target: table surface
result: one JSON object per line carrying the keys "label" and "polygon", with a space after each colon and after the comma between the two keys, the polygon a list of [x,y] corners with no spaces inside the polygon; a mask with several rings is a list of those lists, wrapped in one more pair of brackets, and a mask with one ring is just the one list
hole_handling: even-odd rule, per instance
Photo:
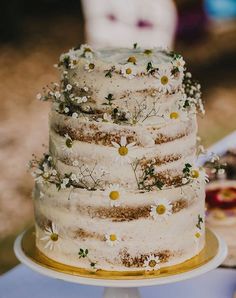
{"label": "table surface", "polygon": [[[101,298],[103,293],[103,287],[85,286],[66,282],[50,278],[39,274],[35,272],[23,265],[19,265],[0,277],[0,298]],[[233,295],[236,290],[236,270],[230,269],[222,269],[220,268],[193,279],[166,285],[140,288],[142,298],[160,298],[164,297],[173,298],[190,298],[233,298]]]}

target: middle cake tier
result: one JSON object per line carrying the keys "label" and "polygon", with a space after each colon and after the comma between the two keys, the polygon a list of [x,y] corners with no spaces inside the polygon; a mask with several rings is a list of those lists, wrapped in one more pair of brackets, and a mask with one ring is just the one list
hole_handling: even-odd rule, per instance
{"label": "middle cake tier", "polygon": [[105,189],[111,184],[117,184],[121,187],[136,190],[136,189],[149,191],[158,188],[181,185],[183,176],[183,170],[186,164],[194,164],[195,157],[197,124],[195,115],[191,115],[189,119],[185,121],[176,121],[155,125],[122,125],[113,123],[92,121],[78,119],[60,114],[52,110],[50,118],[50,146],[49,150],[53,160],[56,169],[62,176],[70,174],[74,182],[74,185],[88,189]]}

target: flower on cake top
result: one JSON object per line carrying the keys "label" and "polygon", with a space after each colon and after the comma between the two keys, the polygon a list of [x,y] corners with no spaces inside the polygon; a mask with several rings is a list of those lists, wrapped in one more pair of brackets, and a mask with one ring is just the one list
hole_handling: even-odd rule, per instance
{"label": "flower on cake top", "polygon": [[159,198],[155,200],[155,204],[153,205],[151,205],[151,210],[150,215],[155,219],[165,219],[172,214],[172,207],[171,202],[164,198]]}
{"label": "flower on cake top", "polygon": [[105,234],[105,240],[108,245],[112,247],[118,245],[121,240],[120,238],[115,232],[111,231],[109,233]]}
{"label": "flower on cake top", "polygon": [[179,71],[184,71],[185,62],[182,56],[179,56],[173,60],[172,63],[174,67],[178,68]]}
{"label": "flower on cake top", "polygon": [[123,163],[125,162],[130,163],[131,161],[130,150],[132,150],[135,144],[135,142],[130,143],[128,144],[125,136],[122,136],[119,144],[117,143],[112,141],[112,145],[117,149],[118,156],[116,157],[116,161],[120,161],[118,162]]}
{"label": "flower on cake top", "polygon": [[46,228],[44,232],[45,234],[46,235],[39,239],[42,241],[44,241],[46,242],[44,248],[47,249],[54,250],[56,247],[60,249],[60,239],[61,239],[59,235],[59,229],[57,225],[52,222],[51,227]]}
{"label": "flower on cake top", "polygon": [[123,191],[121,189],[119,184],[110,184],[108,188],[106,189],[105,194],[109,202],[112,207],[116,207],[120,206],[122,198]]}
{"label": "flower on cake top", "polygon": [[145,259],[144,266],[146,271],[148,271],[159,270],[160,268],[160,259],[157,255],[156,258],[154,255],[150,255],[150,257],[149,255],[146,261]]}
{"label": "flower on cake top", "polygon": [[92,59],[93,58],[93,54],[94,52],[92,48],[92,47],[87,44],[83,44],[80,46],[80,50],[79,48],[78,53],[79,55],[84,57],[88,59]]}
{"label": "flower on cake top", "polygon": [[90,72],[94,71],[95,67],[95,66],[94,62],[90,61],[91,62],[86,63],[84,67],[84,69],[88,71],[89,72]]}
{"label": "flower on cake top", "polygon": [[157,87],[159,91],[160,92],[164,92],[164,93],[168,92],[170,93],[173,87],[174,83],[174,78],[171,72],[171,68],[169,67],[161,67],[155,74],[155,76],[157,80]]}
{"label": "flower on cake top", "polygon": [[131,79],[135,77],[137,73],[136,68],[133,63],[128,63],[126,64],[121,66],[121,74],[125,77],[129,79]]}

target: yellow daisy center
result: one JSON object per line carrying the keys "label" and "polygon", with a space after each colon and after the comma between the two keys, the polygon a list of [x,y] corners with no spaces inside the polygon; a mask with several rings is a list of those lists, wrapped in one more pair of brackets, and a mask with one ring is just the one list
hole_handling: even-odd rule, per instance
{"label": "yellow daisy center", "polygon": [[192,170],[191,173],[192,178],[198,178],[200,174],[198,170]]}
{"label": "yellow daisy center", "polygon": [[166,85],[169,81],[169,78],[168,77],[164,75],[164,76],[161,77],[161,81],[160,79],[162,85]]}
{"label": "yellow daisy center", "polygon": [[78,61],[74,60],[72,61],[73,65],[76,65],[78,63],[76,62]]}
{"label": "yellow daisy center", "polygon": [[178,119],[179,117],[179,113],[177,112],[171,112],[170,115],[170,119]]}
{"label": "yellow daisy center", "polygon": [[158,263],[154,260],[150,260],[148,264],[149,264],[149,267],[154,268],[157,264]]}
{"label": "yellow daisy center", "polygon": [[110,238],[110,241],[116,241],[117,240],[117,236],[115,234],[111,234],[109,238]]}
{"label": "yellow daisy center", "polygon": [[161,204],[157,206],[156,209],[156,213],[160,215],[164,214],[166,211],[166,207],[162,204]]}
{"label": "yellow daisy center", "polygon": [[152,50],[148,49],[145,49],[147,50],[144,50],[144,54],[148,55],[152,54]]}
{"label": "yellow daisy center", "polygon": [[127,62],[129,62],[135,64],[137,60],[136,61],[136,57],[132,56],[128,58]]}
{"label": "yellow daisy center", "polygon": [[109,197],[111,200],[115,200],[119,199],[120,195],[118,191],[111,191],[109,195]]}
{"label": "yellow daisy center", "polygon": [[126,74],[129,75],[132,73],[132,69],[131,68],[127,68],[126,70]]}
{"label": "yellow daisy center", "polygon": [[120,149],[119,147],[118,151],[121,156],[124,156],[128,154],[128,148],[125,146],[120,146]]}
{"label": "yellow daisy center", "polygon": [[200,238],[201,234],[198,232],[196,232],[195,235],[196,238]]}
{"label": "yellow daisy center", "polygon": [[58,234],[54,233],[53,232],[50,236],[50,239],[55,242],[57,241],[59,237]]}
{"label": "yellow daisy center", "polygon": [[95,64],[93,63],[89,63],[89,69],[92,70],[95,68]]}

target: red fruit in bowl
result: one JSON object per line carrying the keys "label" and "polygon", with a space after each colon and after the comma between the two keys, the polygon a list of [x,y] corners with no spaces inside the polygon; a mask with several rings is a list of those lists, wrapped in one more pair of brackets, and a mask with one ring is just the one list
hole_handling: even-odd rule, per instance
{"label": "red fruit in bowl", "polygon": [[223,209],[228,209],[235,208],[236,206],[236,187],[229,187],[224,186],[213,189],[208,189],[206,192],[206,201],[210,209],[211,208],[215,208],[217,207]]}

